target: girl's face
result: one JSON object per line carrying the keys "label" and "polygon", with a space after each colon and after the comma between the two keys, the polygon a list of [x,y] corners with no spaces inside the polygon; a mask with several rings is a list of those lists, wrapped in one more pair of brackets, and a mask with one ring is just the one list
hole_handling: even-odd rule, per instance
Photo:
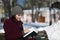
{"label": "girl's face", "polygon": [[18,14],[17,13],[15,17],[17,21],[21,21],[22,16]]}

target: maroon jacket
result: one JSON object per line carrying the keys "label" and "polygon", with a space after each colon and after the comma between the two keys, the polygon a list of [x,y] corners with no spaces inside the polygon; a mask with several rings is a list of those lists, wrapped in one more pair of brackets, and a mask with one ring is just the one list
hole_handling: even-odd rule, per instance
{"label": "maroon jacket", "polygon": [[22,31],[23,33],[23,28],[22,24],[24,24],[20,21],[17,21],[13,15],[10,19],[5,20],[4,24],[3,28],[4,27],[6,38],[6,40],[17,40],[18,39],[23,40],[23,35]]}

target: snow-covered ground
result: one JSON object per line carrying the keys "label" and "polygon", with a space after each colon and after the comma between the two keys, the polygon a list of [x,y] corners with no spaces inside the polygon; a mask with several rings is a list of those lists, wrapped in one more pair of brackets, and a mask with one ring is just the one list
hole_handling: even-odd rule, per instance
{"label": "snow-covered ground", "polygon": [[[45,27],[40,27],[37,29],[33,27],[29,27],[31,28],[29,30],[33,31],[31,30],[40,31],[45,30],[47,32],[48,38],[50,40],[60,40],[60,21],[58,21],[58,22],[53,24],[53,25]],[[2,29],[1,28],[0,33],[4,33],[4,30]]]}
{"label": "snow-covered ground", "polygon": [[46,30],[46,31],[48,35],[49,40],[60,40],[60,21],[58,21],[58,22],[54,24],[49,27],[45,27],[44,30]]}
{"label": "snow-covered ground", "polygon": [[58,22],[53,24],[53,25],[42,28],[38,28],[38,31],[43,30],[45,30],[47,33],[49,40],[60,40],[60,21],[58,21]]}
{"label": "snow-covered ground", "polygon": [[3,27],[3,23],[0,23],[0,33],[5,33]]}

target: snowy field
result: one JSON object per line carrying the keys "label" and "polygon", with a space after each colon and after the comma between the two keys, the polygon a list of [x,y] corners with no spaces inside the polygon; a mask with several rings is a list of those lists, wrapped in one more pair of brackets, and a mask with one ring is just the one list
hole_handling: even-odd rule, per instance
{"label": "snowy field", "polygon": [[60,21],[58,21],[58,22],[54,24],[49,27],[45,27],[44,30],[46,30],[46,31],[48,35],[49,40],[60,40]]}
{"label": "snowy field", "polygon": [[49,40],[60,40],[60,21],[58,21],[58,22],[53,24],[53,25],[42,28],[38,28],[38,31],[43,30],[45,30],[47,33]]}

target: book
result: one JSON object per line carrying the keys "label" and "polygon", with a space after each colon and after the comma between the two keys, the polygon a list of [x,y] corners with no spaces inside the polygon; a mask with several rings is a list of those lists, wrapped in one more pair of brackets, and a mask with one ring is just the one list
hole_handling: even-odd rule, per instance
{"label": "book", "polygon": [[38,34],[34,31],[31,31],[27,33],[22,37],[27,38],[30,36],[32,36],[32,37],[37,35]]}

